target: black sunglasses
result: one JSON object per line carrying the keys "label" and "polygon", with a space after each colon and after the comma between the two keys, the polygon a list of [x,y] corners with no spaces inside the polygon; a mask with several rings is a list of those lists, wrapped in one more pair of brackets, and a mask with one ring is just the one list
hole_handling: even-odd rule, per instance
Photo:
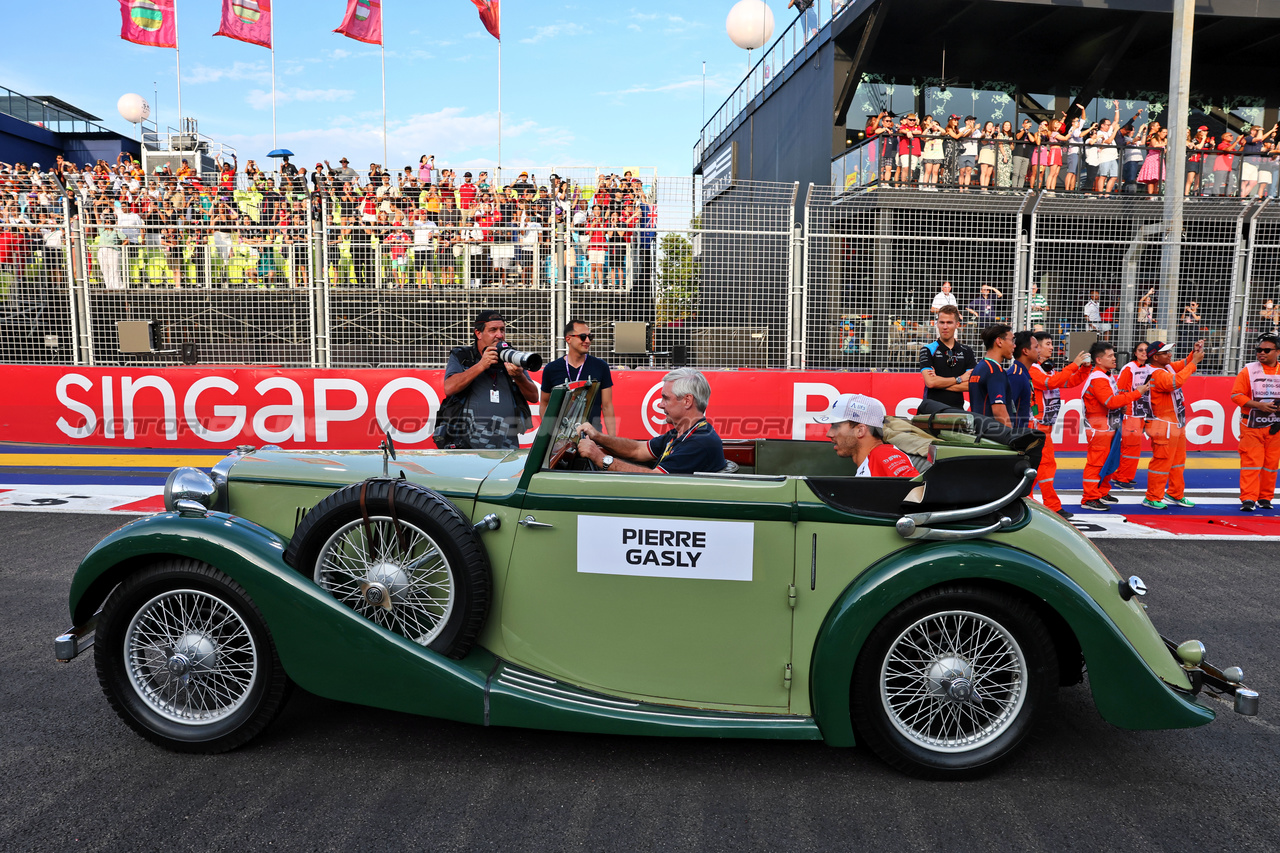
{"label": "black sunglasses", "polygon": [[1265,354],[1268,353],[1275,352],[1277,348],[1267,348],[1257,347],[1256,352]]}
{"label": "black sunglasses", "polygon": [[580,341],[587,342],[591,341],[595,338],[593,333],[582,333],[584,334],[571,335],[571,337],[577,337]]}

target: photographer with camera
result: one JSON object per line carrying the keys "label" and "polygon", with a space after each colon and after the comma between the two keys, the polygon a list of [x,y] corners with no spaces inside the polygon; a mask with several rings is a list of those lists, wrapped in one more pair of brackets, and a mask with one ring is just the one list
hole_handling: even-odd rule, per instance
{"label": "photographer with camera", "polygon": [[505,343],[505,321],[498,310],[482,310],[473,322],[474,343],[470,346],[456,347],[451,351],[445,373],[444,390],[446,397],[438,412],[438,426],[433,437],[439,448],[514,449],[519,448],[519,435],[529,429],[532,423],[530,404],[539,401],[539,389],[525,371],[541,369],[541,356],[516,350]]}

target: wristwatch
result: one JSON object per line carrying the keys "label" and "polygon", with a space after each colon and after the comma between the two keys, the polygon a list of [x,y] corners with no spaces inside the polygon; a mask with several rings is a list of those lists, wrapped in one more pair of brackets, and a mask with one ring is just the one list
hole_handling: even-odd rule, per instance
{"label": "wristwatch", "polygon": [[611,455],[605,455],[602,460],[602,470],[608,470],[614,461],[614,457]]}

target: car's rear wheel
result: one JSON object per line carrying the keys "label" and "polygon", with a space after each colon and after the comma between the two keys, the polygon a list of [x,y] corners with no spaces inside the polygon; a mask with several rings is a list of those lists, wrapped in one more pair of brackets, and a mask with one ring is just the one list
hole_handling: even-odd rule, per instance
{"label": "car's rear wheel", "polygon": [[113,708],[127,724],[150,741],[178,752],[219,753],[242,745],[268,726],[286,702],[290,684],[261,614],[241,586],[217,570],[199,561],[178,559],[162,562],[130,577],[113,591],[101,611],[95,638],[95,661],[99,680]]}
{"label": "car's rear wheel", "polygon": [[304,517],[286,551],[285,560],[346,605],[375,623],[429,649],[457,658],[464,657],[474,643],[486,619],[490,594],[490,568],[485,550],[470,522],[445,498],[421,486],[398,480],[371,480],[340,489],[320,502]]}
{"label": "car's rear wheel", "polygon": [[853,680],[853,712],[855,725],[868,746],[891,765],[914,775],[934,778],[963,777],[991,769],[1015,751],[1033,727],[1034,720],[1054,698],[1058,683],[1057,664],[1049,632],[1034,611],[1018,598],[1002,592],[957,586],[928,590],[896,607],[870,634],[859,657]]}

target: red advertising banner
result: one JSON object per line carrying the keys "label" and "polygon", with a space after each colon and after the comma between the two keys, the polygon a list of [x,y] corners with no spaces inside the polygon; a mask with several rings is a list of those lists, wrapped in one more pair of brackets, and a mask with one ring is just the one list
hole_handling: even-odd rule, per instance
{"label": "red advertising banner", "polygon": [[[147,448],[219,449],[244,444],[276,444],[283,447],[374,448],[386,428],[400,445],[428,447],[442,393],[443,370],[325,370],[219,367],[160,368],[156,369],[4,366],[0,388],[6,403],[0,417],[0,441]],[[750,371],[708,371],[712,391],[708,416],[723,438],[823,438],[825,428],[812,422],[842,392],[859,392],[877,397],[891,414],[910,415],[919,401],[922,385],[917,374]],[[1235,450],[1239,435],[1238,410],[1229,400],[1231,377],[1192,377],[1187,386],[1189,444],[1193,450]],[[615,371],[613,400],[620,434],[644,440],[665,430],[659,399],[663,371]],[[1059,448],[1083,451],[1079,394],[1062,405]]]}

